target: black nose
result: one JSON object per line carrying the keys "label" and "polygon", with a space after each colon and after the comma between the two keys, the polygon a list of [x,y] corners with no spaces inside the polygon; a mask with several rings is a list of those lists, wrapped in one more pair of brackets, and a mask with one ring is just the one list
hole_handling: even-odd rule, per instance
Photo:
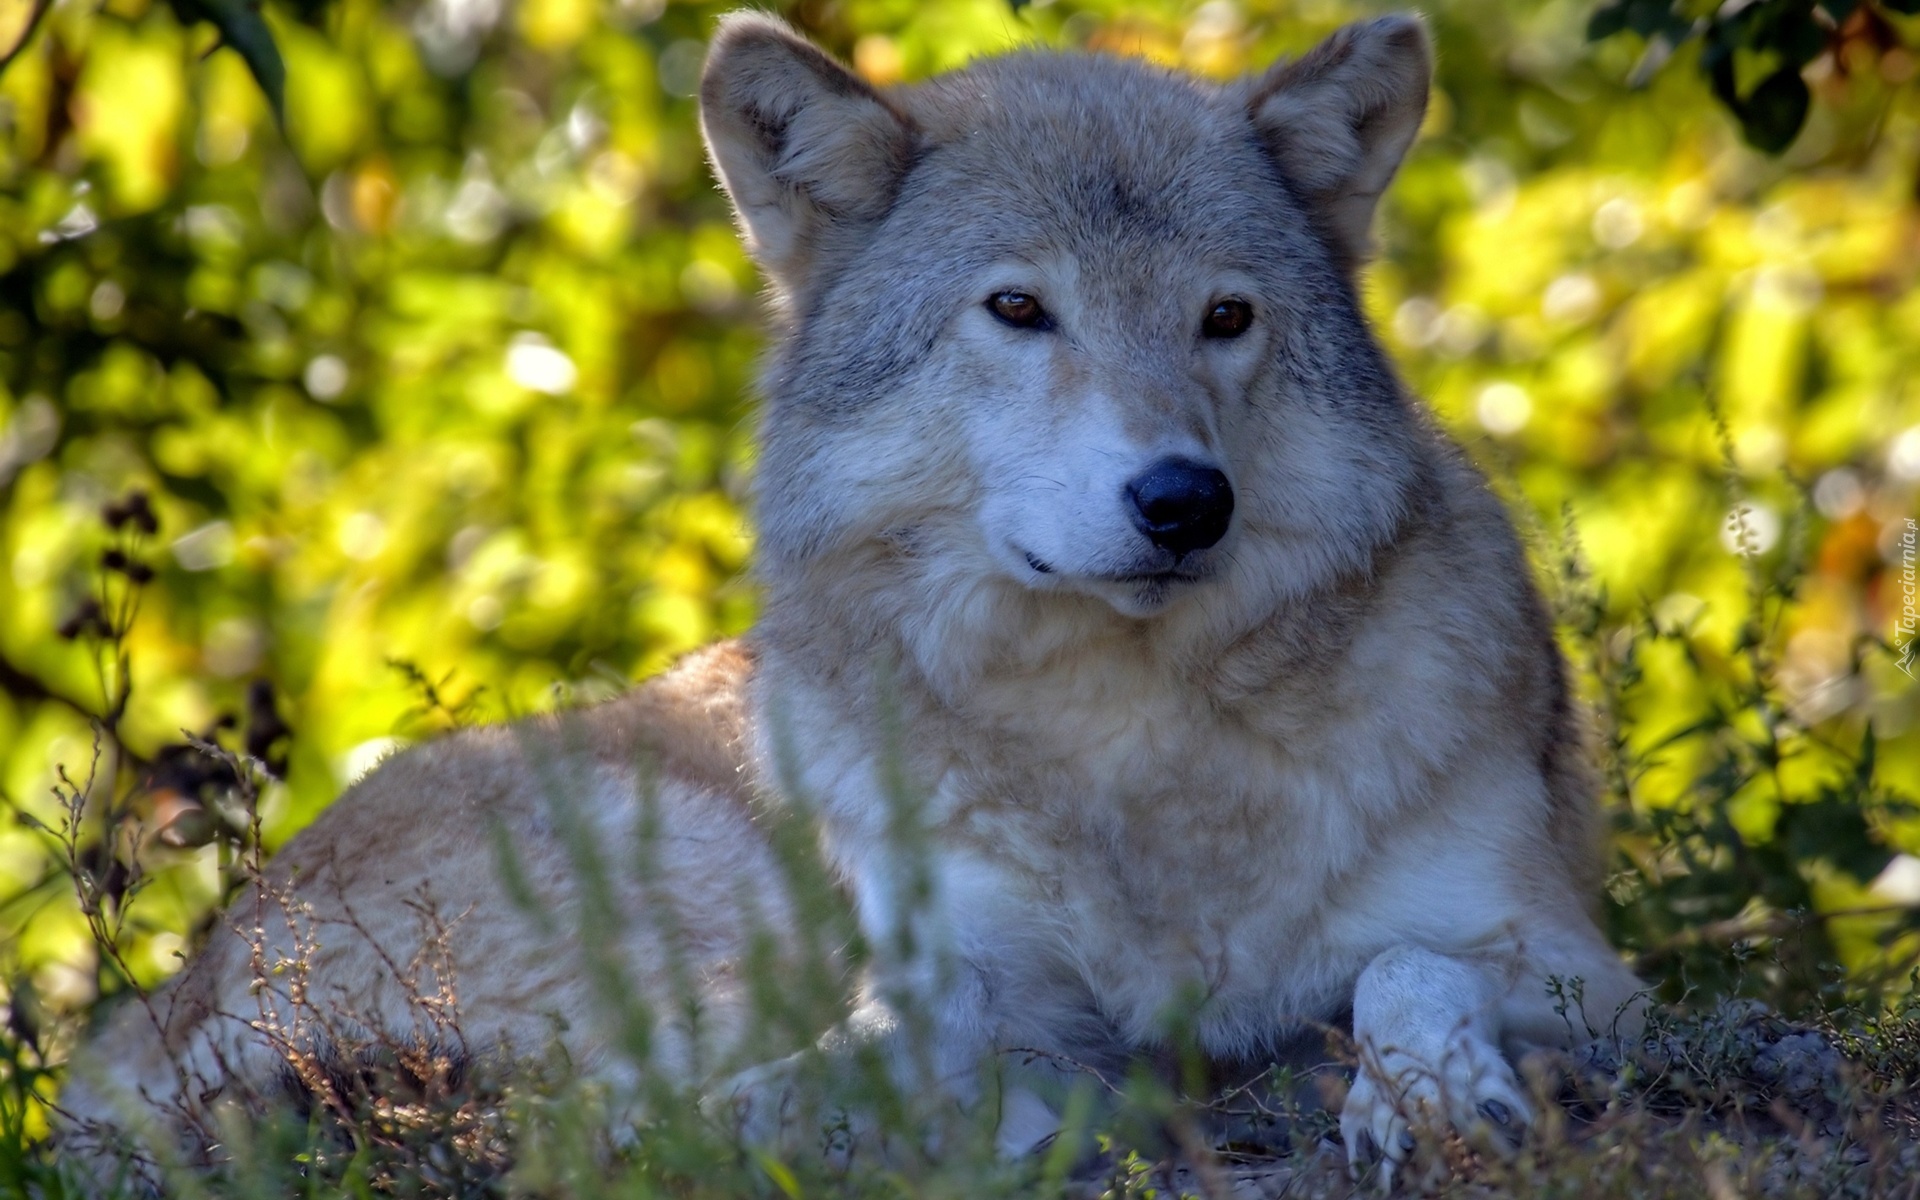
{"label": "black nose", "polygon": [[1186,459],[1170,458],[1159,461],[1128,483],[1125,491],[1134,508],[1134,524],[1157,546],[1179,555],[1216,544],[1226,534],[1234,507],[1232,488],[1226,476],[1218,470]]}

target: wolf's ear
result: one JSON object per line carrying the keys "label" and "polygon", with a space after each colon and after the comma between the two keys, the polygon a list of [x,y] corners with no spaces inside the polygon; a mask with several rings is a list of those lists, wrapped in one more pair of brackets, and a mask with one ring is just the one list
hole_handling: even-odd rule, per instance
{"label": "wolf's ear", "polygon": [[1251,84],[1248,113],[1287,176],[1316,207],[1336,250],[1350,267],[1367,258],[1372,215],[1379,199],[1413,141],[1424,116],[1432,74],[1432,50],[1424,23],[1413,15],[1398,15],[1345,26],[1300,59],[1278,63]]}
{"label": "wolf's ear", "polygon": [[887,212],[912,154],[912,131],[903,117],[854,73],[774,19],[751,12],[723,17],[707,57],[700,90],[702,127],[718,176],[733,201],[751,253],[782,288],[792,289],[802,280],[819,239],[833,229],[876,220]]}

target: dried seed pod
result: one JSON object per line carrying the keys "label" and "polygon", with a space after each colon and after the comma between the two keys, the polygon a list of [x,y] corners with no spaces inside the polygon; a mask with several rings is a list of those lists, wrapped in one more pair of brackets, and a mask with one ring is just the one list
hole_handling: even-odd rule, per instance
{"label": "dried seed pod", "polygon": [[133,519],[135,526],[141,533],[150,535],[157,532],[159,523],[156,515],[143,504],[133,515]]}
{"label": "dried seed pod", "polygon": [[119,500],[107,504],[102,511],[102,518],[109,528],[117,530],[130,523],[141,533],[151,534],[157,531],[158,521],[151,508],[147,492],[136,488]]}
{"label": "dried seed pod", "polygon": [[121,574],[136,584],[143,584],[151,581],[154,575],[153,569],[145,563],[134,558],[117,548],[111,548],[102,553],[101,564],[105,569]]}
{"label": "dried seed pod", "polygon": [[85,599],[78,609],[57,627],[56,631],[62,639],[70,641],[89,634],[107,632],[107,626],[98,601],[92,598]]}

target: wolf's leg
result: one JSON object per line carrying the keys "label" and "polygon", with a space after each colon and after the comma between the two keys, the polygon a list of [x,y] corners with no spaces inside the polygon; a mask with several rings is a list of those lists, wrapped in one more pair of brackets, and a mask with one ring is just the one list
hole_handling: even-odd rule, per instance
{"label": "wolf's leg", "polygon": [[1382,1157],[1382,1180],[1389,1183],[1395,1167],[1415,1149],[1415,1126],[1485,1132],[1489,1126],[1516,1131],[1532,1119],[1529,1101],[1501,1050],[1499,1007],[1506,982],[1488,965],[1446,956],[1415,946],[1399,946],[1378,955],[1360,975],[1354,998],[1354,1034],[1360,1065],[1340,1119],[1350,1163],[1358,1171],[1370,1144]]}
{"label": "wolf's leg", "polygon": [[163,1166],[200,1165],[217,1155],[223,1106],[257,1109],[262,1099],[280,1095],[282,1060],[240,1020],[200,1011],[192,992],[207,985],[190,974],[172,980],[149,996],[122,998],[102,1028],[75,1051],[61,1095],[55,1133],[60,1159],[72,1163],[87,1184],[104,1191],[121,1172],[140,1194],[158,1193]]}
{"label": "wolf's leg", "polygon": [[1649,992],[1592,925],[1583,921],[1577,928],[1568,920],[1568,931],[1558,938],[1536,938],[1520,947],[1526,966],[1500,1000],[1500,1027],[1503,1047],[1515,1058],[1532,1047],[1564,1048],[1596,1037],[1636,1038],[1644,1022]]}
{"label": "wolf's leg", "polygon": [[[123,1173],[135,1193],[158,1191],[159,1177],[144,1144],[151,1141],[167,1147],[172,1139],[167,1133],[134,1141],[125,1132],[132,1119],[146,1116],[148,1125],[160,1125],[149,1103],[166,1110],[169,1119],[181,1100],[181,1088],[158,1030],[139,1001],[124,1002],[110,1014],[107,1024],[70,1059],[67,1079],[59,1096],[60,1126],[57,1145],[60,1159],[71,1166],[89,1188],[106,1193]],[[166,1003],[164,991],[154,998],[156,1004]]]}
{"label": "wolf's leg", "polygon": [[949,1115],[986,1106],[996,1119],[995,1143],[1008,1159],[1026,1154],[1055,1134],[1061,1126],[1057,1115],[1035,1090],[1023,1085],[1018,1068],[984,1072],[979,1067],[992,1048],[985,1007],[973,1004],[967,988],[955,988],[934,996],[906,1001],[931,1022],[925,1031],[909,1029],[887,1001],[871,996],[842,1024],[822,1038],[816,1049],[761,1065],[735,1075],[704,1101],[702,1107],[732,1125],[745,1143],[792,1151],[820,1141],[825,1127],[844,1126],[850,1142],[837,1153],[890,1152],[879,1140],[870,1115],[857,1107],[813,1112],[806,1076],[809,1058],[825,1067],[827,1095],[860,1087],[862,1060],[875,1056],[901,1099],[912,1105],[932,1101],[929,1135],[937,1141],[942,1107]]}
{"label": "wolf's leg", "polygon": [[[1008,1157],[1023,1154],[1058,1131],[1058,1119],[1046,1102],[1022,1082],[1025,1070],[993,1059],[995,1049],[1044,1044],[1044,1021],[1036,1028],[1031,1014],[1007,1010],[1017,964],[1007,959],[1020,913],[1007,911],[1006,898],[1019,893],[993,866],[968,855],[948,854],[928,862],[930,895],[915,904],[900,902],[889,865],[851,872],[863,922],[877,954],[860,1002],[848,1019],[821,1038],[816,1049],[743,1072],[729,1080],[705,1103],[751,1143],[795,1147],[812,1142],[817,1133],[802,1085],[809,1061],[825,1068],[829,1089],[858,1092],[863,1066],[879,1065],[900,1098],[923,1109],[935,1137],[944,1117],[978,1109],[997,1116],[996,1142]],[[845,1122],[858,1144],[865,1121],[862,1112],[832,1113]]]}
{"label": "wolf's leg", "polygon": [[[1533,1118],[1532,1107],[1503,1048],[1565,1044],[1611,1025],[1625,1032],[1640,1019],[1634,1004],[1638,983],[1596,933],[1545,940],[1508,953],[1456,957],[1405,944],[1378,955],[1359,976],[1354,999],[1354,1035],[1361,1063],[1340,1119],[1350,1163],[1357,1172],[1370,1144],[1380,1155],[1383,1183],[1417,1145],[1414,1128],[1452,1128],[1497,1148],[1514,1141]],[[1585,995],[1585,1013],[1569,1011],[1549,986],[1550,977],[1562,981],[1561,996]]]}

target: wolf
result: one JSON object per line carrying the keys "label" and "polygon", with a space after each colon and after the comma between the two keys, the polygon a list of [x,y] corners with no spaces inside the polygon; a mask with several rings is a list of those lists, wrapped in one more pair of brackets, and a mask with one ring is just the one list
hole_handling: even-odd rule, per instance
{"label": "wolf", "polygon": [[[666,996],[668,962],[698,991],[700,1028],[662,1018],[654,1069],[697,1089],[750,1140],[780,1140],[799,1084],[793,1061],[726,1065],[750,1015],[743,959],[761,933],[791,949],[795,919],[768,822],[802,815],[874,950],[849,1018],[821,1041],[829,1054],[878,1053],[904,1086],[980,1104],[995,1053],[1017,1048],[1105,1070],[1163,1051],[1174,1019],[1212,1061],[1256,1063],[1304,1025],[1348,1021],[1360,1061],[1339,1118],[1349,1156],[1391,1172],[1425,1131],[1518,1134],[1535,1115],[1516,1058],[1575,1037],[1569,987],[1594,1025],[1634,1022],[1639,984],[1598,929],[1597,788],[1552,625],[1511,522],[1483,479],[1402,385],[1363,316],[1357,288],[1376,207],[1423,121],[1433,56],[1421,21],[1396,15],[1343,28],[1306,55],[1224,84],[1101,54],[1022,51],[883,91],[771,17],[738,13],[719,24],[699,94],[710,159],[768,287],[772,325],[754,498],[762,617],[746,638],[699,653],[620,700],[567,716],[462,732],[399,754],[350,790],[270,864],[274,914],[234,916],[175,982],[117,1016],[80,1054],[65,1101],[70,1130],[110,1126],[131,1099],[188,1108],[245,1083],[261,1089],[326,1031],[302,1025],[270,969],[298,959],[304,997],[403,1038],[417,1025],[391,946],[417,943],[418,896],[460,916],[444,936],[468,1047],[531,1049],[556,1039],[580,1069],[638,1088],[596,1004],[597,970],[611,962],[640,995]],[[584,904],[569,845],[627,846],[644,809],[654,862],[612,897],[634,919],[608,945],[561,947],[533,931],[516,890],[557,911]],[[1059,1105],[1037,1066],[999,1095],[999,1145],[1019,1155],[1056,1134]],[[500,878],[502,841],[519,864],[513,889]],[[541,797],[557,788],[573,800],[566,822]]]}

